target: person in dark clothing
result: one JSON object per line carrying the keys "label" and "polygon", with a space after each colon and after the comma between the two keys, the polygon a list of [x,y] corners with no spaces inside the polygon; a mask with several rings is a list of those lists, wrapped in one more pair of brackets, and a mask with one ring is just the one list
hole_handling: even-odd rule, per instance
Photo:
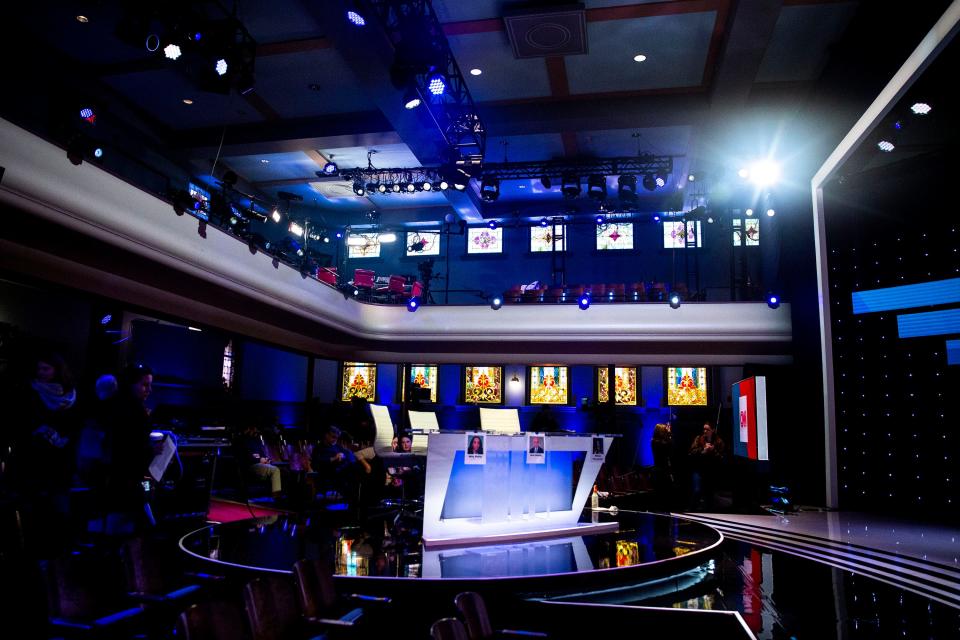
{"label": "person in dark clothing", "polygon": [[272,497],[276,499],[281,495],[282,483],[280,468],[272,464],[261,436],[254,425],[247,425],[236,441],[238,460],[242,461],[243,465],[257,478],[270,480]]}
{"label": "person in dark clothing", "polygon": [[708,422],[703,425],[703,433],[695,439],[689,451],[692,469],[692,486],[694,499],[699,507],[712,507],[716,480],[725,454],[725,443],[719,436],[712,424]]}
{"label": "person in dark clothing", "polygon": [[334,484],[345,497],[351,498],[355,495],[363,472],[369,473],[370,466],[365,462],[361,463],[353,452],[339,443],[341,432],[338,427],[330,425],[324,432],[319,443],[315,446],[312,456],[312,469],[318,473],[322,482]]}
{"label": "person in dark clothing", "polygon": [[674,485],[674,481],[672,465],[673,448],[672,429],[670,423],[662,423],[655,426],[651,444],[654,462],[652,474],[652,483],[654,491],[654,503],[657,510],[663,512],[668,512],[672,509]]}

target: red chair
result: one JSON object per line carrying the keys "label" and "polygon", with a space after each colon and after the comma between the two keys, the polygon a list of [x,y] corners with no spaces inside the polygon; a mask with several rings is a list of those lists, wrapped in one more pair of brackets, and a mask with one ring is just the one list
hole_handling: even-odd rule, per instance
{"label": "red chair", "polygon": [[337,269],[333,267],[327,267],[318,269],[317,276],[320,281],[330,285],[336,287],[337,283]]}
{"label": "red chair", "polygon": [[416,297],[420,297],[423,292],[423,285],[420,281],[415,281],[411,286],[409,294],[409,298]]}
{"label": "red chair", "polygon": [[375,271],[364,269],[355,269],[353,281],[354,286],[358,288],[372,290],[375,285]]}

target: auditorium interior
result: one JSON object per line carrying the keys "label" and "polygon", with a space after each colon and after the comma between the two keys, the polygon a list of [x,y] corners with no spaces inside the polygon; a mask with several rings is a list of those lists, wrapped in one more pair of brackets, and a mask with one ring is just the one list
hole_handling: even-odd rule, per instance
{"label": "auditorium interior", "polygon": [[199,0],[10,2],[0,23],[3,84],[0,124],[0,613],[23,637],[221,639],[582,637],[599,629],[607,637],[754,639],[960,638],[960,438],[954,394],[960,386],[960,223],[944,182],[957,178],[960,0],[892,3],[857,0]]}

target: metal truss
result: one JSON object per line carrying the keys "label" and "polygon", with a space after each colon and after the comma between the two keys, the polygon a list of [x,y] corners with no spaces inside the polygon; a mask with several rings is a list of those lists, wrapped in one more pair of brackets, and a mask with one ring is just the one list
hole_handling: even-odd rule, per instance
{"label": "metal truss", "polygon": [[561,159],[538,162],[484,163],[483,175],[504,180],[539,179],[545,176],[551,178],[560,178],[566,174],[580,177],[597,174],[606,176],[628,174],[661,176],[665,178],[673,172],[673,156],[656,156],[647,154],[630,157],[572,159]]}

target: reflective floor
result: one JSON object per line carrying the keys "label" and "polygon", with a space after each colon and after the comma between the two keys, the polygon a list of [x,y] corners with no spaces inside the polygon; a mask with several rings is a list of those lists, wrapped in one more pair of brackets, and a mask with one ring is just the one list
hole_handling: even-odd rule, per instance
{"label": "reflective floor", "polygon": [[279,515],[257,520],[209,526],[186,536],[181,544],[187,552],[203,558],[232,565],[287,572],[299,558],[333,558],[336,573],[351,576],[445,579],[510,578],[565,574],[623,567],[634,567],[652,562],[673,559],[710,548],[719,542],[721,536],[711,527],[666,516],[643,514],[621,514],[619,531],[615,533],[547,539],[511,544],[423,549],[414,535],[406,535],[401,521],[399,528],[390,521],[374,521],[363,527],[330,527],[308,517]]}

